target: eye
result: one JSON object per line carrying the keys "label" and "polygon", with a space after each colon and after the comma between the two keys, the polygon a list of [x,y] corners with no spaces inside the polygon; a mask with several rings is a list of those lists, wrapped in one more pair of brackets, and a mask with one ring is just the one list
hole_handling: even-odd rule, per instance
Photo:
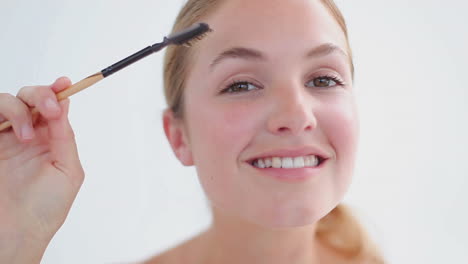
{"label": "eye", "polygon": [[320,76],[313,79],[307,83],[306,84],[307,87],[331,87],[340,86],[344,85],[344,83],[339,77],[335,76]]}
{"label": "eye", "polygon": [[238,93],[245,92],[253,90],[260,89],[255,85],[249,82],[243,81],[235,81],[229,85],[222,90],[221,93]]}

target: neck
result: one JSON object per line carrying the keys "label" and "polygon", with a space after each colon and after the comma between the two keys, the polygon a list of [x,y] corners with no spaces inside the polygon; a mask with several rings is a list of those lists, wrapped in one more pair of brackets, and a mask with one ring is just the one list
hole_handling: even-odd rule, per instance
{"label": "neck", "polygon": [[319,263],[318,246],[315,237],[315,224],[300,227],[276,229],[263,227],[249,222],[227,216],[219,212],[213,208],[213,222],[211,228],[204,234],[205,238],[206,253],[204,257],[205,261],[202,263],[223,263],[227,264],[236,263],[243,263],[270,264],[283,263],[308,264]]}

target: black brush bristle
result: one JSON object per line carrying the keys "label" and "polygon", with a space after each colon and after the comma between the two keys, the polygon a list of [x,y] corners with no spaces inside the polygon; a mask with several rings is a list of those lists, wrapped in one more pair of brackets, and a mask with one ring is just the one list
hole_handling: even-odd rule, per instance
{"label": "black brush bristle", "polygon": [[182,45],[186,47],[191,47],[197,42],[202,39],[207,35],[210,33],[208,32],[212,32],[211,28],[209,31],[202,34],[189,40],[183,44]]}
{"label": "black brush bristle", "polygon": [[110,66],[102,70],[101,72],[104,77],[106,77],[126,67],[147,56],[151,54],[159,51],[168,45],[172,44],[188,46],[189,47],[193,45],[197,41],[203,38],[207,33],[212,31],[209,26],[205,23],[198,23],[184,30],[177,32],[173,34],[168,37],[165,37],[163,42],[154,44],[143,49],[133,54]]}
{"label": "black brush bristle", "polygon": [[198,23],[182,31],[172,34],[164,39],[165,44],[174,44],[178,45],[191,46],[197,41],[205,37],[208,33],[212,31],[212,29],[210,29],[209,25],[205,23]]}

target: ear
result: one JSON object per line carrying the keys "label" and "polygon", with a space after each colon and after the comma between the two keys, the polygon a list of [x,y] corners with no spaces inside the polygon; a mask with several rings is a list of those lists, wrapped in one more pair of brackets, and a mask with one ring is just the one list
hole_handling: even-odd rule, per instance
{"label": "ear", "polygon": [[174,117],[173,110],[168,109],[163,112],[163,125],[166,136],[169,142],[174,153],[179,160],[183,165],[188,166],[194,165],[192,155],[190,144],[184,125],[183,121]]}

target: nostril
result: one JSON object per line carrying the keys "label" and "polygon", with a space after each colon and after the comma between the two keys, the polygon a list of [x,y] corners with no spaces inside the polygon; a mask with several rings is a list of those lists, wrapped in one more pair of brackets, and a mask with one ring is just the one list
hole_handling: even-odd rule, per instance
{"label": "nostril", "polygon": [[280,132],[286,131],[289,129],[286,127],[281,127],[277,130]]}

